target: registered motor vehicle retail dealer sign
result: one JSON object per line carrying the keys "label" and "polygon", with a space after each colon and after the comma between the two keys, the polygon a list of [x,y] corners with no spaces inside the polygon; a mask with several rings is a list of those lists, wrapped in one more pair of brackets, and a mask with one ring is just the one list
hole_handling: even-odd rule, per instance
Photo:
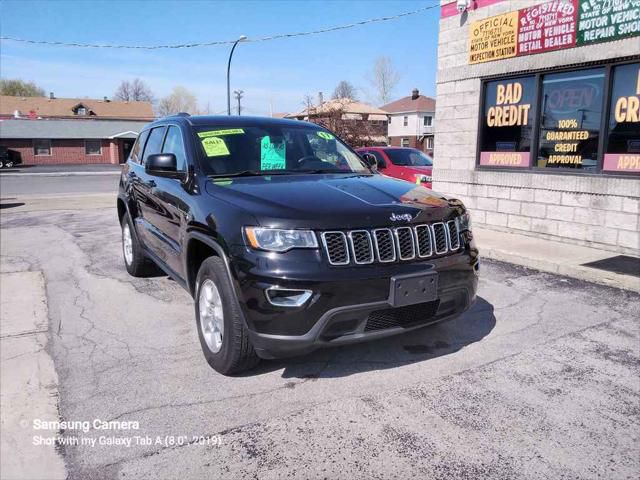
{"label": "registered motor vehicle retail dealer sign", "polygon": [[473,22],[470,26],[469,41],[469,64],[474,64],[518,56],[527,55],[591,44],[598,42],[611,41],[631,36],[640,35],[640,0],[552,0],[519,10]]}

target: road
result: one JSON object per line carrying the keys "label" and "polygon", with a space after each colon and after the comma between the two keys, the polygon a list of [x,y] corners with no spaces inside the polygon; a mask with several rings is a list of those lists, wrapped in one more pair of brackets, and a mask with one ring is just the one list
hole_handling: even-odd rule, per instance
{"label": "road", "polygon": [[[43,273],[50,326],[47,351],[52,355],[59,380],[59,407],[61,418],[68,421],[137,421],[138,430],[66,430],[63,438],[95,439],[96,443],[60,447],[71,479],[162,478],[491,478],[636,478],[640,468],[639,444],[640,418],[640,295],[490,261],[483,262],[478,301],[472,309],[457,320],[377,342],[320,351],[304,357],[262,363],[255,371],[231,379],[211,371],[202,356],[195,328],[192,300],[176,283],[165,277],[134,279],[127,275],[121,260],[120,235],[113,206],[95,208],[85,205],[85,210],[23,211],[4,209],[1,216],[1,272],[39,271]],[[112,437],[132,440],[131,445],[100,445]]]}
{"label": "road", "polygon": [[0,194],[3,199],[13,197],[17,195],[73,195],[85,193],[116,193],[119,179],[118,174],[78,175],[55,176],[51,175],[16,175],[0,173]]}

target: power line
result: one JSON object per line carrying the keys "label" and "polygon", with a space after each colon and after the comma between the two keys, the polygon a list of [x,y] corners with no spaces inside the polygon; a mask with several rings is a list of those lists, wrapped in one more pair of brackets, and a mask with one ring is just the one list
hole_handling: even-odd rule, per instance
{"label": "power line", "polygon": [[[212,41],[208,42],[165,45],[128,45],[106,44],[73,43],[54,41],[38,40],[19,38],[8,36],[0,36],[0,40],[10,41],[41,45],[87,48],[135,49],[147,50],[193,48],[234,44],[235,40]],[[439,3],[432,5],[394,15],[369,19],[348,24],[330,27],[311,31],[279,34],[247,40],[244,42],[261,42],[287,38],[314,35],[348,29],[364,25],[389,21],[405,17],[419,14],[431,9],[439,7]]]}

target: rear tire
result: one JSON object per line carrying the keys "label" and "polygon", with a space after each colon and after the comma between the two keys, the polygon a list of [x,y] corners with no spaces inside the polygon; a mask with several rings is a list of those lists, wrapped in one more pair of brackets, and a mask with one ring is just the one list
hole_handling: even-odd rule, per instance
{"label": "rear tire", "polygon": [[146,277],[154,274],[158,272],[158,268],[146,257],[135,233],[133,223],[128,213],[125,213],[121,221],[123,258],[128,273],[135,277]]}
{"label": "rear tire", "polygon": [[209,257],[201,264],[196,281],[195,312],[198,335],[205,358],[212,368],[223,375],[233,375],[250,369],[258,364],[260,360],[250,342],[248,334],[223,261],[218,257]]}

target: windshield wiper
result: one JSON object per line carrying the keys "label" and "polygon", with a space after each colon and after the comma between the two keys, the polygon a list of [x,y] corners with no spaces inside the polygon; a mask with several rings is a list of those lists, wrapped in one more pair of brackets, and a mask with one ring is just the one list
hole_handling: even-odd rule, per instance
{"label": "windshield wiper", "polygon": [[212,174],[207,176],[210,178],[226,178],[233,177],[256,176],[266,176],[275,175],[290,174],[290,171],[279,170],[269,171],[244,170],[242,171],[224,174]]}

